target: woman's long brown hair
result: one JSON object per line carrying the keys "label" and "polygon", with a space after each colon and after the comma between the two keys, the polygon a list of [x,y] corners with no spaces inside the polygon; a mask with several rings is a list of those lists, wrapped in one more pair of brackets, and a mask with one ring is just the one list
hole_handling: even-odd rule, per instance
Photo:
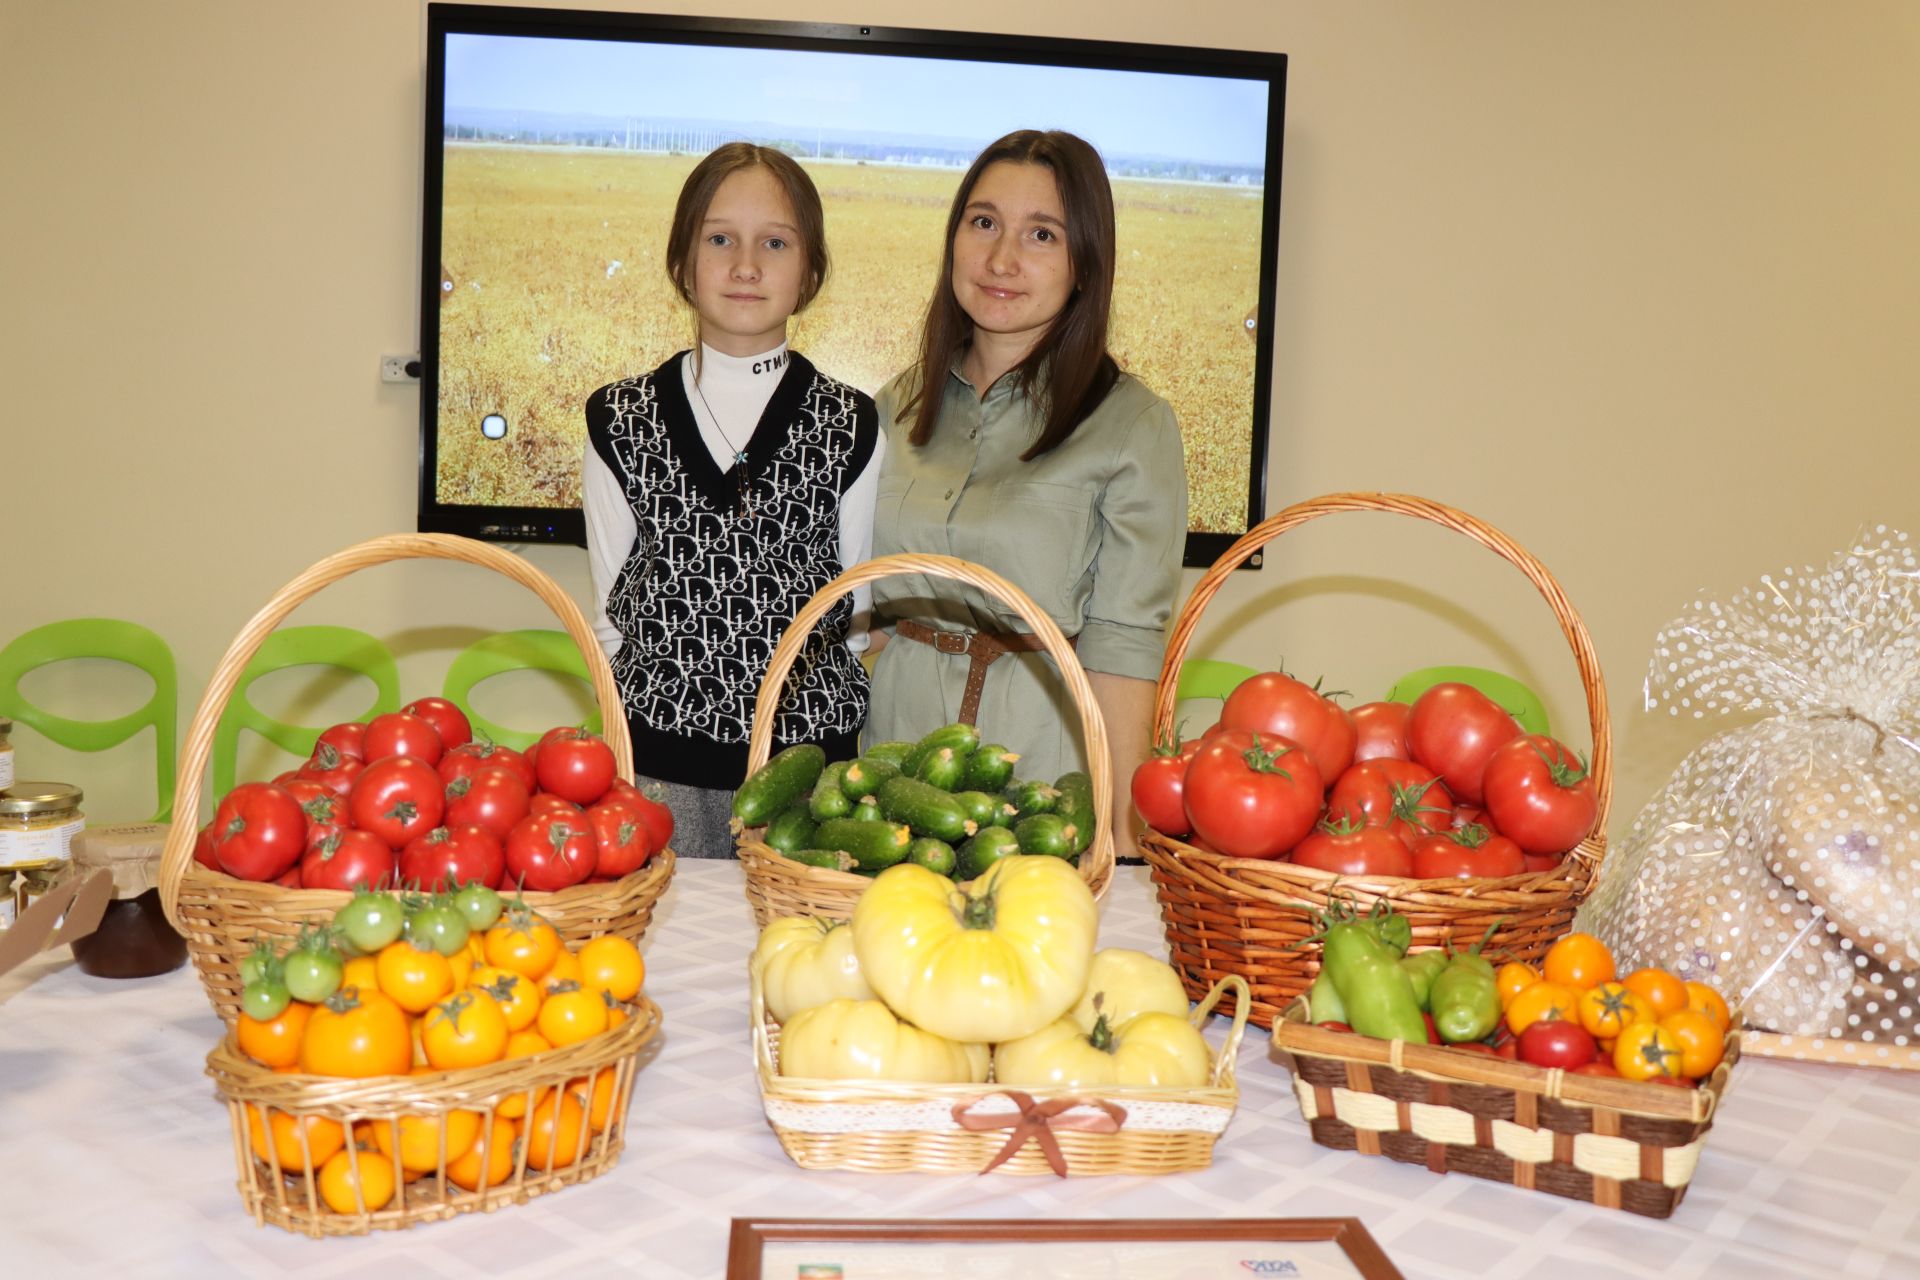
{"label": "woman's long brown hair", "polygon": [[960,305],[951,286],[954,239],[978,178],[990,166],[1001,161],[1043,165],[1053,173],[1063,206],[1074,287],[1068,300],[1033,350],[1010,372],[1021,389],[1043,407],[1043,430],[1021,457],[1029,461],[1062,443],[1103,400],[1118,378],[1119,368],[1106,349],[1116,250],[1112,195],[1103,163],[1092,145],[1067,132],[1021,130],[997,140],[980,153],[962,180],[950,210],[940,271],[926,317],[918,362],[918,383],[896,420],[914,416],[909,442],[921,446],[931,437],[953,356],[972,340],[973,322]]}

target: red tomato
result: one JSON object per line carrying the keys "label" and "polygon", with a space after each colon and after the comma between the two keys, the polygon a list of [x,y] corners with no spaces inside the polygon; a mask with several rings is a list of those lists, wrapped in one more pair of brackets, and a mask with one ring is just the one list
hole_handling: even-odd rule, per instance
{"label": "red tomato", "polygon": [[311,778],[295,777],[293,781],[283,785],[299,801],[311,827],[319,825],[339,825],[347,822],[344,798],[337,793]]}
{"label": "red tomato", "polygon": [[540,789],[583,806],[592,804],[604,796],[615,777],[615,760],[612,750],[603,739],[582,729],[569,729],[545,736],[540,743],[535,768]]}
{"label": "red tomato", "polygon": [[354,782],[348,797],[349,813],[355,827],[373,832],[395,851],[405,846],[409,841],[441,824],[445,808],[444,788],[437,773],[429,764],[409,756],[382,758],[365,767]]}
{"label": "red tomato", "polygon": [[1542,735],[1524,735],[1502,744],[1488,757],[1482,779],[1487,809],[1497,826],[1525,852],[1538,855],[1565,853],[1592,832],[1597,814],[1597,796],[1584,761],[1559,741]]}
{"label": "red tomato", "polygon": [[316,743],[315,754],[318,754],[319,746],[323,744],[331,747],[339,757],[366,762],[364,743],[366,726],[359,722],[345,722],[331,727],[321,733]]}
{"label": "red tomato", "polygon": [[352,890],[364,885],[378,889],[390,883],[395,870],[394,852],[372,833],[352,828],[323,827],[314,829],[301,863],[301,887],[316,889]]}
{"label": "red tomato", "polygon": [[214,852],[213,828],[210,824],[198,831],[193,851],[193,860],[200,865],[216,871],[223,870]]}
{"label": "red tomato", "polygon": [[366,727],[364,749],[369,763],[397,756],[411,757],[429,766],[437,766],[445,749],[438,730],[430,720],[405,712],[392,712],[375,717]]}
{"label": "red tomato", "polygon": [[335,745],[324,740],[317,743],[313,756],[296,771],[300,777],[313,781],[344,797],[349,793],[354,780],[364,768],[364,763],[359,757],[346,755]]}
{"label": "red tomato", "polygon": [[1452,829],[1459,830],[1470,826],[1477,825],[1487,828],[1490,832],[1498,834],[1482,806],[1464,803],[1456,803],[1451,820]]}
{"label": "red tomato", "polygon": [[1137,767],[1131,779],[1131,798],[1138,813],[1148,826],[1167,835],[1182,836],[1189,834],[1192,828],[1184,807],[1184,780],[1190,756],[1164,744],[1155,748],[1154,753]]}
{"label": "red tomato", "polygon": [[1225,728],[1248,730],[1278,736],[1298,745],[1312,761],[1320,777],[1327,783],[1339,777],[1353,762],[1357,734],[1348,712],[1317,689],[1281,672],[1269,672],[1250,677],[1235,688],[1224,701],[1220,722]]}
{"label": "red tomato", "polygon": [[470,742],[473,737],[470,720],[458,705],[443,697],[427,696],[406,704],[400,711],[424,719],[433,724],[439,735],[444,750],[452,750]]}
{"label": "red tomato", "polygon": [[1482,776],[1488,759],[1496,748],[1521,734],[1520,726],[1508,713],[1473,686],[1450,682],[1434,685],[1416,700],[1410,713],[1407,738],[1412,758],[1438,773],[1457,799],[1477,804],[1482,800]]}
{"label": "red tomato", "polygon": [[[669,806],[623,779],[616,779],[608,791],[634,803],[642,820],[655,835],[655,851],[669,847],[674,830],[674,818]],[[649,784],[656,788],[658,784]]]}
{"label": "red tomato", "polygon": [[1518,1060],[1518,1038],[1510,1038],[1493,1047],[1494,1054],[1499,1057],[1511,1060]]}
{"label": "red tomato", "polygon": [[451,889],[476,882],[497,890],[504,881],[506,863],[502,841],[487,829],[475,824],[456,827],[438,827],[409,842],[399,855],[398,872],[400,882],[426,890]]}
{"label": "red tomato", "polygon": [[303,888],[301,865],[297,862],[271,882],[282,887],[297,889]]}
{"label": "red tomato", "polygon": [[1328,798],[1328,816],[1383,827],[1410,847],[1416,839],[1430,832],[1447,830],[1454,801],[1432,771],[1415,762],[1378,758],[1354,765],[1335,782]]}
{"label": "red tomato", "polygon": [[1364,704],[1353,709],[1350,716],[1356,732],[1356,742],[1353,759],[1356,764],[1370,759],[1383,758],[1402,760],[1411,759],[1406,737],[1407,722],[1412,708],[1408,703],[1382,701]]}
{"label": "red tomato", "polygon": [[593,873],[597,855],[594,833],[582,814],[578,822],[558,813],[529,816],[513,828],[506,843],[507,880],[528,890],[557,891],[586,880]]}
{"label": "red tomato", "polygon": [[1289,851],[1310,833],[1319,816],[1324,787],[1309,754],[1286,738],[1243,730],[1227,730],[1201,749],[1190,762],[1185,782],[1185,803],[1194,830],[1223,855],[1271,859]]}
{"label": "red tomato", "polygon": [[452,780],[445,789],[446,805],[443,822],[452,827],[480,826],[503,842],[512,828],[530,813],[529,786],[513,768],[489,765],[470,775]]}
{"label": "red tomato", "polygon": [[637,808],[629,801],[617,796],[610,796],[586,810],[586,816],[595,836],[596,852],[595,874],[616,877],[627,875],[644,865],[656,850],[653,834],[642,819]]}
{"label": "red tomato", "polygon": [[530,799],[530,813],[535,816],[554,814],[582,819],[585,811],[583,807],[552,793],[540,792]]}
{"label": "red tomato", "polygon": [[1598,1052],[1594,1037],[1577,1023],[1555,1018],[1537,1021],[1528,1026],[1518,1038],[1519,1060],[1544,1067],[1576,1068],[1594,1061]]}
{"label": "red tomato", "polygon": [[263,882],[277,879],[298,863],[306,842],[307,822],[298,800],[284,788],[268,783],[245,783],[235,787],[218,805],[212,824],[215,857],[223,871],[239,878]]}
{"label": "red tomato", "polygon": [[1477,825],[1456,831],[1437,833],[1417,839],[1412,846],[1412,874],[1419,879],[1462,878],[1494,878],[1521,874],[1526,870],[1520,849],[1509,840]]}
{"label": "red tomato", "polygon": [[1604,1077],[1619,1077],[1619,1073],[1612,1063],[1603,1059],[1591,1062],[1572,1068],[1572,1073]]}
{"label": "red tomato", "polygon": [[1426,1032],[1427,1044],[1442,1044],[1442,1039],[1438,1033],[1437,1026],[1430,1012],[1422,1011],[1422,1017]]}
{"label": "red tomato", "polygon": [[1403,876],[1413,874],[1414,862],[1405,844],[1383,827],[1347,822],[1333,823],[1323,822],[1297,845],[1290,856],[1294,863],[1344,875]]}
{"label": "red tomato", "polygon": [[1524,869],[1529,872],[1546,871],[1557,867],[1563,862],[1565,854],[1536,855],[1523,853]]}
{"label": "red tomato", "polygon": [[438,769],[443,779],[450,783],[463,776],[469,776],[486,767],[506,767],[522,780],[530,795],[537,785],[533,768],[524,755],[512,749],[488,742],[471,741],[447,752],[439,762]]}

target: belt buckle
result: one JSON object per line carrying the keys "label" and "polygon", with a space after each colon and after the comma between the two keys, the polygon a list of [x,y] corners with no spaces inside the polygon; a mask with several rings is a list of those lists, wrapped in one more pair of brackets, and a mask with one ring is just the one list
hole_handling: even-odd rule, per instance
{"label": "belt buckle", "polygon": [[972,632],[958,632],[936,629],[934,633],[935,648],[940,652],[951,655],[964,655],[970,652],[972,638]]}

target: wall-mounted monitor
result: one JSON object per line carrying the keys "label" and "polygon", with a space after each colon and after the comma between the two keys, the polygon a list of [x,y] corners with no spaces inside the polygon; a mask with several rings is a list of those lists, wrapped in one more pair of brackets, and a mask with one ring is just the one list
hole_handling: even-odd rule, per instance
{"label": "wall-mounted monitor", "polygon": [[595,388],[656,365],[694,340],[693,320],[662,266],[671,211],[685,175],[710,148],[738,138],[787,150],[807,169],[822,195],[834,269],[823,293],[790,329],[790,341],[825,371],[871,392],[910,362],[940,261],[945,215],[961,176],[983,145],[1016,128],[1066,128],[1095,144],[1109,169],[1116,206],[1118,252],[1111,345],[1117,359],[1173,405],[1185,439],[1191,516],[1186,563],[1207,564],[1264,515],[1267,445],[1285,69],[1282,54],[854,26],[435,4],[428,11],[421,344],[423,405],[419,528],[511,542],[585,542],[579,492],[584,400]]}

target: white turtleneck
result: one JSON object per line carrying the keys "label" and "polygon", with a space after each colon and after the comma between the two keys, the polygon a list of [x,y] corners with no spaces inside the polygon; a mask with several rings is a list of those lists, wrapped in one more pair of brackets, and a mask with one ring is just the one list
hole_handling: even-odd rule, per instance
{"label": "white turtleneck", "polygon": [[[786,372],[788,348],[785,342],[770,351],[747,357],[730,356],[701,343],[696,380],[695,359],[682,360],[683,385],[704,443],[722,472],[732,469],[736,453],[745,450],[775,389]],[[595,630],[609,658],[618,650],[623,638],[607,615],[606,602],[638,535],[634,515],[620,483],[589,443],[583,462],[583,504],[588,522],[589,567],[596,600]],[[886,443],[885,432],[879,432],[871,459],[842,498],[840,513],[840,559],[843,570],[870,558],[877,485]],[[871,595],[869,586],[855,588],[847,645],[855,653],[867,650]]]}

